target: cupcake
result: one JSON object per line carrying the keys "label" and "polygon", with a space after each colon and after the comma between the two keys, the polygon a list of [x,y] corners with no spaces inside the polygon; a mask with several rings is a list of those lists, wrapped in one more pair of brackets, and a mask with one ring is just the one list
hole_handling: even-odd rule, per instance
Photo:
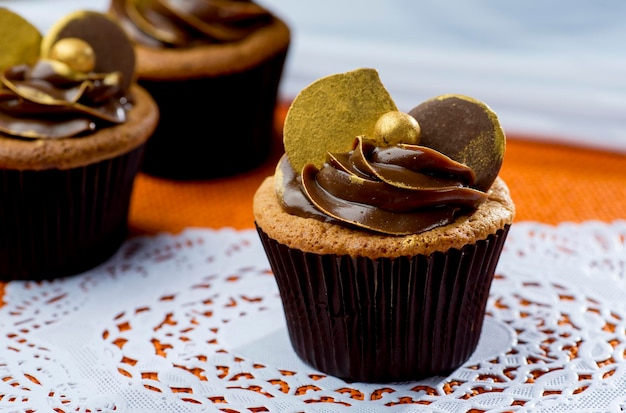
{"label": "cupcake", "polygon": [[505,135],[494,112],[481,101],[462,95],[441,95],[420,104],[408,113],[399,112],[374,69],[360,69],[322,78],[301,91],[290,106],[284,125],[285,153],[277,165],[275,174],[265,179],[254,196],[253,209],[257,229],[279,289],[291,343],[298,357],[317,370],[346,380],[368,382],[396,382],[448,374],[467,361],[478,345],[492,278],[515,211],[506,183],[498,176],[505,149]]}
{"label": "cupcake", "polygon": [[[270,152],[274,133],[274,115],[280,78],[290,42],[290,32],[286,24],[267,10],[250,1],[217,1],[195,0],[188,2],[112,0],[109,11],[121,24],[136,45],[138,83],[147,89],[159,105],[161,116],[156,131],[147,146],[142,170],[152,175],[173,179],[205,179],[230,175],[253,168],[261,163]],[[235,153],[233,160],[223,159],[227,153],[230,158]]]}
{"label": "cupcake", "polygon": [[2,44],[0,104],[0,280],[26,279],[41,280],[74,274],[96,266],[114,253],[126,236],[129,205],[135,176],[139,169],[144,146],[158,120],[158,108],[147,92],[136,84],[133,71],[135,58],[132,44],[118,25],[105,14],[88,11],[77,11],[59,20],[44,37],[27,20],[3,7],[0,11],[0,40]]}

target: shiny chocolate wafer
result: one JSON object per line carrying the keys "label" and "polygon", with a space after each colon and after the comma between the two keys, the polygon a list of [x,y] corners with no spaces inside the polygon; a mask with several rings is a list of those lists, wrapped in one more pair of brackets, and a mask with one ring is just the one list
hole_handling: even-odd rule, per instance
{"label": "shiny chocolate wafer", "polygon": [[500,171],[505,151],[505,135],[497,116],[487,105],[476,99],[461,95],[450,94],[436,97],[428,100],[415,107],[408,113],[418,121],[421,129],[420,144],[436,150],[472,168],[476,175],[475,188],[484,191],[488,190]]}
{"label": "shiny chocolate wafer", "polygon": [[122,76],[122,87],[126,92],[135,79],[135,54],[132,44],[126,34],[117,23],[105,14],[91,11],[80,10],[69,14],[54,24],[42,39],[41,48],[41,56],[45,58],[53,58],[52,54],[55,49],[55,43],[68,38],[79,39],[87,43],[92,48],[95,61],[92,70],[97,73],[105,73],[120,72]]}

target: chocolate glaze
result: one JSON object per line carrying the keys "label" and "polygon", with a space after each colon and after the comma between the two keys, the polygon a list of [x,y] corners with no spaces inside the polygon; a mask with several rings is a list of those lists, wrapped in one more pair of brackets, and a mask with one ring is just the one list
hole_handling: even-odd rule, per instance
{"label": "chocolate glaze", "polygon": [[176,47],[187,47],[201,44],[231,42],[241,40],[257,29],[271,20],[270,12],[248,0],[213,2],[215,1],[197,0],[178,2],[164,0],[139,2],[127,0],[111,0],[111,10],[131,39],[140,44],[155,48]]}
{"label": "chocolate glaze", "polygon": [[0,131],[6,135],[21,138],[66,138],[94,131],[99,127],[122,123],[126,120],[126,113],[131,107],[122,90],[119,77],[111,77],[107,74],[64,74],[55,69],[51,61],[39,60],[34,66],[20,65],[8,68],[0,77],[2,84],[0,91]]}
{"label": "chocolate glaze", "polygon": [[429,148],[405,144],[381,148],[362,138],[356,138],[353,150],[347,153],[329,154],[327,161],[319,171],[311,164],[305,166],[300,174],[296,174],[285,155],[278,165],[283,187],[278,189],[282,205],[286,212],[296,215],[310,217],[341,225],[362,228],[387,234],[401,235],[418,233],[453,222],[460,214],[471,212],[486,199],[486,193],[470,188],[474,181],[474,175],[471,169]]}

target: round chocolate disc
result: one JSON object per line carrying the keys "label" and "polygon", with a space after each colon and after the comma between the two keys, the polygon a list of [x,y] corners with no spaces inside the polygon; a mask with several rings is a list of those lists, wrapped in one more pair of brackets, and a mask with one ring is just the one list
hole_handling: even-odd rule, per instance
{"label": "round chocolate disc", "polygon": [[473,98],[461,95],[443,95],[427,100],[414,108],[408,113],[417,120],[421,128],[420,145],[432,148],[459,162],[471,167],[475,171],[476,179],[474,188],[484,191],[488,190],[498,175],[502,164],[505,150],[505,134],[495,113],[484,103]]}
{"label": "round chocolate disc", "polygon": [[88,43],[93,50],[95,57],[95,64],[93,71],[97,73],[110,73],[116,71],[123,73],[122,85],[125,91],[129,90],[130,86],[135,81],[135,55],[133,46],[126,34],[114,20],[105,14],[93,11],[77,11],[67,15],[55,23],[45,35],[41,45],[41,57],[49,57],[55,43],[62,39],[69,38],[78,38]]}

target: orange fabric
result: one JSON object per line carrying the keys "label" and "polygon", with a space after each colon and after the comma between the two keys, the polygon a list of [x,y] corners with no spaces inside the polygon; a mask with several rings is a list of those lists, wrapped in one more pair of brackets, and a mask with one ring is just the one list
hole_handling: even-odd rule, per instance
{"label": "orange fabric", "polygon": [[578,222],[590,220],[599,220],[608,222],[618,219],[626,219],[626,155],[585,148],[543,143],[525,139],[519,136],[510,136],[501,174],[509,186],[517,208],[516,221],[537,221],[550,224],[556,224],[567,221]]}
{"label": "orange fabric", "polygon": [[[626,219],[626,155],[556,144],[542,143],[520,136],[509,136],[501,175],[509,186],[517,208],[516,221],[538,221],[551,224],[567,221],[601,220],[608,222],[618,219]],[[251,204],[253,195],[257,187],[266,176],[273,174],[275,164],[282,152],[282,145],[278,140],[270,158],[260,166],[251,171],[236,176],[205,181],[187,182],[171,181],[140,174],[137,178],[133,195],[129,220],[132,235],[165,232],[177,233],[187,227],[203,227],[218,228],[226,226],[238,229],[253,228],[253,219]],[[287,107],[282,105],[277,112],[276,120],[277,130],[281,127]],[[0,282],[0,297],[4,286]]]}
{"label": "orange fabric", "polygon": [[[579,222],[594,219],[608,221],[626,217],[626,155],[585,148],[538,142],[521,136],[508,136],[506,152],[501,175],[509,186],[517,208],[516,221],[529,220],[553,224],[565,221]],[[179,232],[186,227],[206,227],[217,228],[225,226],[241,229],[254,227],[251,205],[254,192],[263,179],[273,173],[275,165],[282,152],[282,144],[277,140],[271,157],[259,167],[249,172],[232,177],[207,181],[187,182],[170,181],[143,175],[138,176],[132,201],[130,220],[131,230],[135,233]],[[277,112],[276,125],[280,130],[286,111],[286,106],[281,106]]]}
{"label": "orange fabric", "polygon": [[[527,140],[513,136],[509,138],[501,176],[508,184],[517,208],[516,221],[529,220],[553,224],[565,221],[579,222],[589,220],[611,221],[617,219],[626,219],[626,155]],[[234,177],[202,182],[173,182],[142,175],[138,177],[134,194],[130,220],[132,230],[139,233],[155,233],[161,231],[178,232],[187,227],[207,227],[216,228],[227,226],[241,229],[254,227],[251,205],[254,192],[265,176],[272,174],[279,154],[274,154],[271,159],[255,170]]]}

